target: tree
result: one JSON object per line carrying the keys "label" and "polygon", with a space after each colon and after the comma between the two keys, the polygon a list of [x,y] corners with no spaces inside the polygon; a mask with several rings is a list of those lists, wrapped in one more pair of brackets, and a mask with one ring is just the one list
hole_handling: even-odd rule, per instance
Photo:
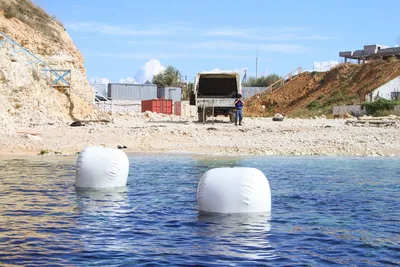
{"label": "tree", "polygon": [[174,67],[172,66],[168,66],[164,71],[154,76],[152,80],[152,83],[157,85],[158,87],[175,86],[181,86],[180,78],[181,76],[180,72]]}
{"label": "tree", "polygon": [[272,75],[268,75],[266,78],[266,82],[267,86],[269,86],[281,79],[281,77],[279,75],[275,74],[270,74]]}
{"label": "tree", "polygon": [[176,68],[172,66],[168,66],[164,71],[154,76],[152,80],[152,83],[157,85],[159,87],[169,87],[169,86],[182,88],[182,99],[184,100],[188,100],[189,98],[189,89],[192,85],[184,83],[181,82],[181,73]]}
{"label": "tree", "polygon": [[252,87],[267,87],[271,85],[277,81],[281,79],[282,78],[278,75],[276,74],[272,74],[267,76],[262,76],[256,79],[255,77],[249,77],[248,81],[247,82],[243,84],[243,86]]}

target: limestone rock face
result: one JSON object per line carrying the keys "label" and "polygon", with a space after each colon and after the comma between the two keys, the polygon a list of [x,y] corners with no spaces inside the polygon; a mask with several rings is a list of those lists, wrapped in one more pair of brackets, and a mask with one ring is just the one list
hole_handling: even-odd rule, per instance
{"label": "limestone rock face", "polygon": [[0,47],[0,134],[12,132],[17,125],[24,126],[51,123],[61,123],[73,120],[96,119],[101,115],[93,107],[94,91],[87,80],[83,56],[77,48],[61,23],[47,14],[29,0],[3,0],[0,4],[0,31],[47,63],[53,69],[62,69],[71,70],[71,88],[55,88],[49,85],[45,78],[40,76],[42,68],[48,68],[37,64],[30,64],[24,53],[15,53],[10,46]]}

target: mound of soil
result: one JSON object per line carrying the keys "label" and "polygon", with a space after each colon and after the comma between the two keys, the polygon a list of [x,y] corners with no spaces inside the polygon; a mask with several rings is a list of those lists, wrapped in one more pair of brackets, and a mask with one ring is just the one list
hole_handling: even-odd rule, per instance
{"label": "mound of soil", "polygon": [[294,79],[275,91],[257,95],[247,100],[245,112],[247,116],[270,116],[276,113],[281,113],[286,115],[290,115],[301,109],[323,109],[330,110],[331,105],[348,104],[356,104],[365,101],[365,96],[384,84],[397,77],[400,76],[400,61],[374,61],[363,65],[349,64],[342,64],[327,72],[306,72],[299,75]]}

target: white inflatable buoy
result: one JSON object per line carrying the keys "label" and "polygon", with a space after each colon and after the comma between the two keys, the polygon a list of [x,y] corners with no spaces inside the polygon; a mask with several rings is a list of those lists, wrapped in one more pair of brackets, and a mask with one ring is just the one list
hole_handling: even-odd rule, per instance
{"label": "white inflatable buoy", "polygon": [[203,174],[198,185],[197,196],[198,206],[200,212],[217,213],[241,213],[264,212],[271,212],[271,196],[269,182],[263,173],[259,170],[254,168],[237,167],[235,168],[217,168],[209,170]]}
{"label": "white inflatable buoy", "polygon": [[80,154],[76,163],[76,187],[83,188],[106,188],[126,186],[129,169],[129,161],[125,153],[121,150],[94,146],[85,148]]}

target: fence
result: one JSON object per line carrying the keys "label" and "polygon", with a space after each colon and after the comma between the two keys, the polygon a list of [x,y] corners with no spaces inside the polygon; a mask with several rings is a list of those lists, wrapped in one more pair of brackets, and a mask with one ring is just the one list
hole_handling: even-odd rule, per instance
{"label": "fence", "polygon": [[[33,53],[23,47],[2,32],[0,32],[0,44],[2,48],[8,47],[12,49],[15,54],[23,53],[26,56],[27,60],[32,67],[32,69],[38,73],[39,77],[45,78],[51,86],[61,86],[70,87],[71,75],[71,70],[57,70],[50,67],[46,62],[42,60]],[[69,81],[66,80],[67,76],[69,76]]]}
{"label": "fence", "polygon": [[298,75],[302,73],[302,69],[303,68],[299,67],[294,70],[290,72],[284,76],[279,80],[267,87],[266,91],[274,91],[278,89],[284,85],[286,83],[292,80],[293,79],[297,78]]}
{"label": "fence", "polygon": [[114,100],[146,100],[153,99],[157,98],[157,85],[135,84],[126,84],[108,83],[108,92],[107,96]]}
{"label": "fence", "polygon": [[95,93],[97,93],[104,96],[107,96],[108,90],[108,84],[105,84],[96,83],[92,84],[89,84],[95,89]]}
{"label": "fence", "polygon": [[40,78],[42,78],[46,80],[50,86],[59,89],[63,89],[68,96],[72,93],[84,100],[87,104],[91,105],[96,108],[100,108],[94,104],[95,100],[98,100],[95,95],[93,99],[87,99],[83,94],[76,90],[71,86],[71,70],[67,69],[53,69],[49,64],[27,49],[26,49],[2,32],[0,32],[0,46],[3,48],[8,48],[12,49],[15,54],[23,54],[27,57],[28,64],[32,66],[32,70],[36,72]]}
{"label": "fence", "polygon": [[268,87],[242,87],[242,95],[244,99],[250,98],[251,97],[257,94],[265,92],[268,90]]}

